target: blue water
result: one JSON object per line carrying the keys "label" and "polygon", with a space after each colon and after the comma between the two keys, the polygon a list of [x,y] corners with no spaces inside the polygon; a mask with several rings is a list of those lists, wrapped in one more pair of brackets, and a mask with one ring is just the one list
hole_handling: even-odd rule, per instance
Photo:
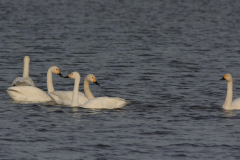
{"label": "blue water", "polygon": [[[222,108],[226,94],[226,82],[218,80],[227,73],[231,73],[233,77],[233,97],[238,99],[240,86],[239,58],[240,54],[240,30],[239,26],[240,18],[240,2],[228,0],[198,1],[156,0],[150,1],[143,0],[129,1],[122,0],[116,1],[58,0],[44,1],[12,1],[2,0],[0,4],[0,133],[0,157],[5,160],[20,159],[26,159],[101,160],[136,160],[140,159],[147,160],[165,159],[189,160],[223,159],[234,160],[240,158],[240,111],[225,112]],[[101,87],[92,84],[90,87],[95,97],[104,96],[124,98],[131,103],[121,109],[115,110],[95,110],[45,104],[24,104],[14,103],[5,91],[11,84],[15,78],[22,75],[24,55],[29,55],[31,60],[30,67],[30,75],[34,81],[36,86],[47,92],[46,74],[49,67],[57,65],[64,77],[74,71],[78,71],[81,75],[80,91],[83,91],[83,78],[90,73],[95,75]],[[73,90],[74,81],[53,75],[54,90]]]}

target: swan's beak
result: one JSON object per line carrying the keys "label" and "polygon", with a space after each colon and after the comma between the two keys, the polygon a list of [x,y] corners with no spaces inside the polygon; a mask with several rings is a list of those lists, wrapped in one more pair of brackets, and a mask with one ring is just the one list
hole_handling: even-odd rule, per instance
{"label": "swan's beak", "polygon": [[98,82],[96,81],[94,82],[95,84],[100,86]]}
{"label": "swan's beak", "polygon": [[72,73],[67,76],[62,78],[71,78],[72,74]]}
{"label": "swan's beak", "polygon": [[227,74],[221,79],[219,80],[226,80],[227,78]]}
{"label": "swan's beak", "polygon": [[59,71],[58,75],[62,77],[63,77],[61,73]]}
{"label": "swan's beak", "polygon": [[59,68],[57,71],[57,75],[61,76],[62,77],[63,77],[62,74],[61,75]]}
{"label": "swan's beak", "polygon": [[93,83],[95,83],[95,84],[100,86],[97,81],[96,78],[93,78]]}

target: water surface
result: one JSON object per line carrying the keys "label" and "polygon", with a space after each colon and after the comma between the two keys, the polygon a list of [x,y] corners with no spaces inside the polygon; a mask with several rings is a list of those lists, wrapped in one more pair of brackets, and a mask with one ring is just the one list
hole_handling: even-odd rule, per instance
{"label": "water surface", "polygon": [[[180,160],[195,159],[226,159],[231,160],[240,158],[239,147],[240,132],[239,127],[240,111],[226,112],[221,108],[226,96],[226,82],[218,80],[227,73],[231,73],[234,79],[234,99],[239,96],[240,83],[239,60],[240,47],[239,12],[240,2],[227,0],[199,1],[146,1],[142,0],[132,1],[82,1],[70,0],[34,1],[27,0],[23,1],[0,1],[0,8],[0,90],[0,159],[102,159],[126,160],[141,159],[176,159]],[[12,103],[10,98],[5,91],[11,84],[15,77],[22,75],[23,61],[24,54],[31,57],[30,74],[36,86],[47,92],[46,75],[48,68],[54,65],[58,66],[64,76],[74,71],[78,71],[81,75],[81,85],[86,74],[93,73],[96,77],[101,87],[94,85],[89,86],[96,97],[106,96],[123,98],[132,103],[119,110],[94,110],[45,104],[26,104]],[[55,90],[73,90],[74,81],[70,79],[63,79],[57,75],[53,75]],[[83,91],[82,84],[79,91]]]}

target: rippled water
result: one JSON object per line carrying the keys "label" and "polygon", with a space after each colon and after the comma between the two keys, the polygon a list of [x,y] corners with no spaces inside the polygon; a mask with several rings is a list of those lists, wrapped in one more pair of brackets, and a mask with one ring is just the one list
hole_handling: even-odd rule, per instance
{"label": "rippled water", "polygon": [[[175,0],[151,1],[138,0],[134,1],[102,1],[72,0],[32,1],[28,0],[20,1],[12,1],[2,0],[0,4],[0,90],[0,159],[96,159],[100,160],[109,159],[119,160],[146,159],[184,159],[239,159],[240,137],[240,111],[226,112],[221,108],[226,96],[226,82],[218,80],[226,73],[231,73],[234,79],[234,98],[239,97],[240,81],[239,63],[240,47],[240,31],[239,26],[240,18],[240,2],[228,0],[198,1],[179,1]],[[5,91],[11,84],[15,77],[22,75],[23,57],[27,54],[31,57],[30,74],[34,81],[36,86],[46,91],[46,73],[49,67],[57,65],[65,77],[73,71],[77,71],[82,75],[81,84],[86,74],[93,73],[96,77],[101,86],[91,85],[90,87],[96,97],[101,96],[120,97],[132,102],[121,110],[94,110],[42,104],[24,104],[12,103],[10,98]],[[63,79],[54,75],[54,86],[56,90],[73,90],[73,79]],[[82,84],[80,90],[83,91]]]}

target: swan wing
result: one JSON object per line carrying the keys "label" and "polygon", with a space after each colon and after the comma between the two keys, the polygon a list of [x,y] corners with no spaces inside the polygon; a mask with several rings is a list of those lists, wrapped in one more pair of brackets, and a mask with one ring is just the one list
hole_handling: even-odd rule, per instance
{"label": "swan wing", "polygon": [[52,101],[51,97],[43,91],[40,89],[36,87],[30,86],[15,86],[13,87],[9,87],[7,90],[7,92],[11,98],[15,101],[19,101],[34,102],[47,102]]}
{"label": "swan wing", "polygon": [[[53,92],[49,93],[48,91],[48,95],[53,99],[56,104],[63,104],[63,103],[57,94],[54,94]],[[53,91],[55,92],[57,91]]]}
{"label": "swan wing", "polygon": [[24,77],[26,78],[20,77],[18,77],[13,81],[12,86],[35,86],[34,82],[33,81],[30,77]]}
{"label": "swan wing", "polygon": [[[73,94],[73,91],[53,91],[55,92],[51,93],[57,97],[53,98],[54,100],[57,104],[61,104],[69,106],[71,106]],[[87,100],[88,102],[88,100],[84,93],[80,92],[78,94],[78,99],[79,105],[84,104]]]}
{"label": "swan wing", "polygon": [[79,107],[87,108],[98,109],[114,109],[121,108],[128,104],[128,102],[127,102],[123,99],[116,97],[110,98],[112,97],[97,97],[99,98],[95,98],[88,101]]}

